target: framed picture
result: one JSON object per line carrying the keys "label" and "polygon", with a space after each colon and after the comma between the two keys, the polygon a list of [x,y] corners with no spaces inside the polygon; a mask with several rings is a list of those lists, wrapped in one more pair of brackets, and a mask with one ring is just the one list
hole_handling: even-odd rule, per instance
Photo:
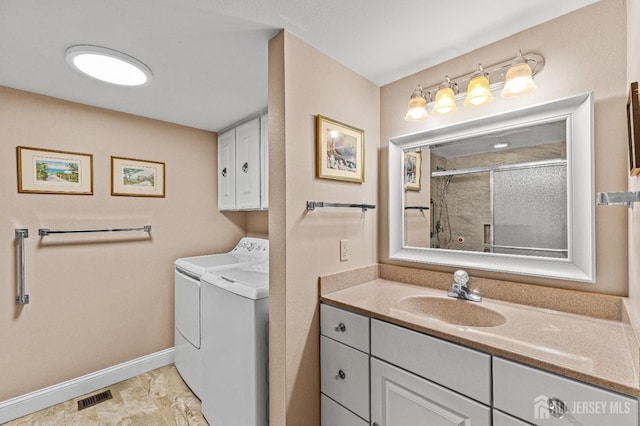
{"label": "framed picture", "polygon": [[18,193],[60,194],[81,195],[93,195],[93,154],[80,153],[28,147],[18,146],[17,153]]}
{"label": "framed picture", "polygon": [[630,174],[634,176],[640,174],[640,109],[639,104],[640,104],[638,88],[638,82],[632,82],[630,85],[630,90],[627,105],[628,133],[629,148]]}
{"label": "framed picture", "polygon": [[422,156],[420,151],[413,152],[404,152],[404,180],[405,190],[420,191],[421,187],[421,178]]}
{"label": "framed picture", "polygon": [[118,157],[111,156],[111,196],[165,197],[165,163],[160,162]]}
{"label": "framed picture", "polygon": [[317,171],[316,176],[320,178],[360,183],[364,183],[364,131],[317,114],[317,136],[316,140],[317,150]]}

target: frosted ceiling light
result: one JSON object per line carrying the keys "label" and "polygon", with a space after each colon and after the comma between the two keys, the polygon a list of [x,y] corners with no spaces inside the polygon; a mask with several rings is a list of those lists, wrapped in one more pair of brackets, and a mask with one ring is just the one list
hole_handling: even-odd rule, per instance
{"label": "frosted ceiling light", "polygon": [[118,51],[102,47],[85,45],[78,45],[67,48],[66,55],[67,63],[72,67],[78,71],[93,78],[113,84],[127,86],[141,86],[150,84],[152,75],[151,70],[143,63],[135,58]]}

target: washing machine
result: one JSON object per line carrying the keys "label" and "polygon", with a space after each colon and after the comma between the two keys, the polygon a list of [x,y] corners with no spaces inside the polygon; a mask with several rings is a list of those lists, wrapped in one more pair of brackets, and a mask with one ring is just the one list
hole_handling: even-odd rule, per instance
{"label": "washing machine", "polygon": [[202,278],[202,349],[204,368],[204,378],[202,399],[202,412],[209,424],[225,426],[266,426],[268,421],[268,348],[269,282],[268,262],[243,265],[236,268],[205,273]]}
{"label": "washing machine", "polygon": [[191,389],[195,395],[201,399],[203,371],[201,348],[201,278],[207,271],[227,269],[256,262],[263,262],[268,261],[268,240],[257,238],[245,237],[240,240],[234,249],[227,253],[199,256],[179,259],[175,261],[175,328],[174,339],[175,343],[174,362],[177,369],[185,382]]}

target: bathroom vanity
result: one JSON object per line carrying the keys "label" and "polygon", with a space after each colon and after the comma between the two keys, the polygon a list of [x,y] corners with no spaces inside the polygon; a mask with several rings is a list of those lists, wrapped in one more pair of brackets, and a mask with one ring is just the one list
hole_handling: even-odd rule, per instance
{"label": "bathroom vanity", "polygon": [[[448,298],[446,290],[441,288],[445,274],[422,271],[422,274],[433,274],[436,288],[379,278],[353,279],[353,273],[322,278],[320,283],[322,425],[372,425],[385,426],[433,424],[448,425],[594,425],[638,426],[638,398],[640,394],[638,371],[638,342],[633,328],[623,314],[616,313],[616,299],[624,312],[624,300],[607,296],[573,295],[577,297],[596,297],[593,316],[551,310],[544,306],[529,306],[487,298],[479,303]],[[385,265],[382,276],[394,271],[399,279],[410,269]],[[563,298],[569,290],[546,289]],[[611,315],[597,310],[608,304]]]}

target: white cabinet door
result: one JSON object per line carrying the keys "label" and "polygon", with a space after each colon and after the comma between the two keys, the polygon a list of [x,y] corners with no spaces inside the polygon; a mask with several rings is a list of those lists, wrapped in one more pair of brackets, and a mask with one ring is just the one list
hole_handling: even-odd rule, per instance
{"label": "white cabinet door", "polygon": [[490,408],[427,380],[373,358],[371,362],[371,424],[379,426],[459,426],[463,425],[484,426],[491,426],[491,413]]}
{"label": "white cabinet door", "polygon": [[240,210],[247,209],[260,209],[260,178],[261,174],[260,167],[260,120],[257,116],[256,118],[235,128],[236,136],[236,208]]}
{"label": "white cabinet door", "polygon": [[266,114],[260,117],[260,146],[261,168],[261,179],[260,183],[261,187],[261,202],[260,209],[268,209],[269,200],[268,169],[269,160],[268,127],[268,115]]}
{"label": "white cabinet door", "polygon": [[236,186],[235,165],[236,161],[235,150],[235,145],[236,133],[234,128],[218,136],[218,210],[236,210]]}

